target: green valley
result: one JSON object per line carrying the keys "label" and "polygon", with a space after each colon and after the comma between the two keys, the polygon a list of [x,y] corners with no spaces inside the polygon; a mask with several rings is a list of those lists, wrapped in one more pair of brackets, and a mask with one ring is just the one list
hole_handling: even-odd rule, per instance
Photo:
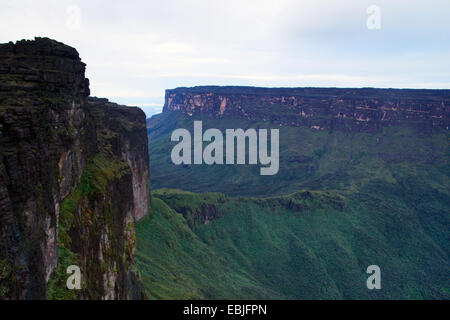
{"label": "green valley", "polygon": [[[380,125],[387,112],[375,115],[373,110],[380,110],[378,100],[373,103],[376,107],[357,109],[353,101],[335,116],[330,115],[339,104],[317,111],[300,112],[303,121],[309,121],[309,125],[286,124],[277,108],[290,108],[289,118],[296,119],[291,107],[276,105],[277,96],[271,96],[265,91],[253,98],[250,89],[237,98],[236,88],[200,88],[180,89],[181,94],[168,92],[165,111],[147,121],[151,167],[152,201],[152,214],[137,225],[137,246],[136,259],[148,296],[154,299],[450,299],[450,233],[449,130],[441,126],[429,127],[419,118],[411,120],[407,108],[404,121]],[[258,165],[174,165],[169,157],[176,142],[170,142],[171,132],[178,127],[192,130],[193,121],[202,121],[204,129],[217,128],[223,132],[229,128],[279,129],[280,151],[280,170],[275,176],[261,176]],[[381,268],[381,290],[368,290],[366,268],[375,264]],[[223,95],[212,102],[214,89],[220,94],[229,89],[230,97],[237,101],[232,110],[224,110]],[[272,104],[242,104],[240,99],[272,99]],[[259,112],[263,118],[249,116],[253,109]],[[300,104],[303,98],[296,97]]]}
{"label": "green valley", "polygon": [[[448,298],[450,284],[448,278],[449,268],[447,252],[426,232],[419,213],[409,212],[406,205],[388,201],[377,209],[375,204],[381,200],[374,197],[361,204],[361,194],[345,198],[337,194],[305,191],[287,196],[267,198],[230,198],[221,194],[195,194],[179,190],[161,189],[153,193],[152,208],[152,217],[147,217],[137,225],[137,246],[136,259],[148,296],[154,299],[344,299],[388,298],[393,299]],[[366,267],[373,264],[380,265],[382,272],[382,290],[369,291],[366,287]],[[190,223],[198,217],[210,213],[220,214],[221,219],[195,224]]]}

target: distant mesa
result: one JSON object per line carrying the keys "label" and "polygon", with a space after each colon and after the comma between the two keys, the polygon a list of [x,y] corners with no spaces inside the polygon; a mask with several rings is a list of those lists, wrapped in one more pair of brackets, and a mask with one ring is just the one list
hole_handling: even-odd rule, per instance
{"label": "distant mesa", "polygon": [[347,131],[376,131],[382,126],[389,126],[400,124],[419,126],[425,129],[429,129],[435,127],[448,129],[449,125],[450,103],[450,90],[408,89],[342,88],[270,88],[227,86],[202,86],[189,88],[179,88],[166,90],[165,104],[163,109],[163,113],[179,111],[186,116],[207,115],[214,118],[227,117],[241,117],[250,120],[258,120],[271,121],[279,125],[288,126],[307,126],[315,130],[326,130],[335,129]]}

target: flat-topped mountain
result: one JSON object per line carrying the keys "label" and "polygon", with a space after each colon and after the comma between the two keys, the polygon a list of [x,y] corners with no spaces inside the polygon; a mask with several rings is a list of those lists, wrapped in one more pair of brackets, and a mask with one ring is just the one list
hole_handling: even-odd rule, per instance
{"label": "flat-topped mountain", "polygon": [[[164,111],[148,120],[149,150],[152,161],[153,219],[144,219],[137,229],[137,259],[148,294],[154,298],[286,299],[448,299],[450,263],[449,212],[449,120],[450,90],[289,88],[213,87],[167,89]],[[203,132],[213,127],[223,133],[228,129],[279,129],[279,172],[270,176],[261,176],[259,166],[247,164],[173,164],[171,154],[178,142],[171,141],[171,134],[178,128],[187,129],[192,135],[196,121],[201,121]],[[374,264],[381,268],[382,290],[368,290],[366,268]]]}
{"label": "flat-topped mountain", "polygon": [[390,126],[398,124],[409,124],[428,129],[434,127],[444,128],[448,129],[450,121],[450,90],[401,89],[345,88],[269,88],[229,86],[224,87],[216,86],[201,86],[189,88],[179,88],[167,90],[163,112],[180,111],[184,114],[190,116],[204,114],[217,118],[228,116],[241,117],[252,120],[272,121],[282,125],[295,126],[307,126],[313,129],[320,130],[336,129],[350,131],[376,131],[382,126]]}

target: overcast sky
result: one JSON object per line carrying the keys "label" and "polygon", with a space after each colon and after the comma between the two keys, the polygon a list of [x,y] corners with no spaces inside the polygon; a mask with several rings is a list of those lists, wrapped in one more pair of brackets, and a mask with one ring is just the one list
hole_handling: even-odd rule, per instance
{"label": "overcast sky", "polygon": [[[49,37],[75,47],[87,66],[87,76],[91,82],[91,95],[108,98],[112,101],[142,107],[148,115],[160,111],[164,102],[164,89],[181,86],[212,85],[288,86],[367,87],[450,88],[450,0],[313,0],[309,1],[257,0],[198,0],[108,1],[92,0],[86,1],[0,0],[0,43],[43,36]],[[379,21],[375,11],[367,9],[374,4],[381,10]]]}

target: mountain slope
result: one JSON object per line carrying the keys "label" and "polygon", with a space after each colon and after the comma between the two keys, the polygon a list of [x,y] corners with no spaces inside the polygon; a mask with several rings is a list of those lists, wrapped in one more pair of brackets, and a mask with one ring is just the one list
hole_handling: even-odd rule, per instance
{"label": "mountain slope", "polygon": [[[174,225],[169,233],[154,232],[163,240],[170,234],[170,243],[181,246],[176,250],[156,248],[147,251],[141,227],[137,231],[138,263],[144,275],[147,292],[155,298],[162,292],[153,285],[159,273],[153,266],[144,267],[143,257],[159,259],[168,251],[175,256],[166,264],[161,260],[159,265],[169,268],[188,256],[192,261],[176,268],[179,289],[187,280],[195,284],[196,298],[230,297],[235,298],[371,298],[449,298],[450,250],[450,223],[449,134],[448,130],[450,90],[332,89],[313,88],[281,89],[226,87],[198,87],[168,90],[163,114],[148,120],[149,150],[152,161],[152,185],[155,197],[165,202],[167,215],[176,216],[190,237],[181,237]],[[170,133],[177,128],[186,128],[192,133],[195,120],[203,122],[203,133],[207,128],[228,129],[267,128],[280,130],[280,170],[275,176],[260,176],[259,165],[174,165],[169,157],[175,142],[170,142]],[[297,212],[294,205],[286,206],[283,199],[304,192],[335,195],[346,200],[343,207],[330,206],[326,196]],[[382,289],[370,291],[366,287],[366,268],[374,263],[382,269]],[[209,276],[200,280],[191,277],[195,270],[207,275],[209,270],[216,270],[222,277]],[[173,297],[174,280],[167,280],[164,285],[164,297]],[[155,210],[154,228],[170,221]],[[160,188],[175,188],[199,193],[192,194],[181,191],[169,191]],[[223,192],[212,199],[202,192]],[[200,250],[207,258],[192,254]],[[177,295],[184,297],[181,288]]]}
{"label": "mountain slope", "polygon": [[[439,167],[448,165],[448,151],[450,108],[450,90],[347,89],[325,88],[280,88],[224,87],[195,87],[167,90],[163,114],[148,119],[149,148],[153,166],[152,185],[156,188],[178,188],[196,192],[212,191],[223,192],[230,195],[268,195],[289,193],[302,189],[342,189],[356,183],[361,184],[377,177],[387,178],[404,166],[413,167]],[[280,129],[280,170],[276,176],[259,176],[259,166],[237,165],[174,165],[170,157],[172,148],[178,143],[169,141],[172,130],[183,127],[193,133],[193,124],[195,120],[203,122],[203,132],[210,128],[217,128],[224,133],[226,129],[249,128]]]}
{"label": "mountain slope", "polygon": [[[196,192],[209,191],[223,192],[232,195],[268,195],[289,193],[302,189],[345,189],[358,188],[377,178],[393,181],[394,175],[407,169],[424,171],[431,170],[427,175],[439,181],[443,190],[448,161],[448,131],[440,129],[433,133],[424,133],[419,129],[408,126],[386,127],[375,133],[331,131],[316,131],[303,127],[278,126],[272,122],[252,121],[239,118],[228,118],[214,119],[205,116],[201,117],[180,118],[176,127],[192,130],[194,120],[202,120],[204,131],[210,128],[217,128],[223,131],[228,128],[280,128],[280,170],[275,176],[261,176],[259,172],[260,165],[186,165],[176,166],[170,160],[171,151],[177,142],[171,142],[169,133],[149,140],[149,150],[152,160],[153,173],[151,182],[154,188],[178,188]],[[433,174],[436,169],[445,176]]]}
{"label": "mountain slope", "polygon": [[[160,299],[362,299],[370,298],[397,299],[449,298],[449,279],[450,266],[447,252],[430,237],[422,226],[418,215],[407,210],[404,205],[394,202],[375,207],[376,198],[362,202],[359,195],[347,197],[331,193],[305,191],[286,196],[267,198],[230,198],[220,194],[194,194],[178,190],[162,189],[154,192],[152,201],[153,217],[145,219],[137,225],[137,248],[136,259],[149,297]],[[382,291],[366,289],[366,268],[373,264],[379,265],[382,271]],[[220,218],[189,226],[193,216],[204,217],[211,213],[218,214]]]}

